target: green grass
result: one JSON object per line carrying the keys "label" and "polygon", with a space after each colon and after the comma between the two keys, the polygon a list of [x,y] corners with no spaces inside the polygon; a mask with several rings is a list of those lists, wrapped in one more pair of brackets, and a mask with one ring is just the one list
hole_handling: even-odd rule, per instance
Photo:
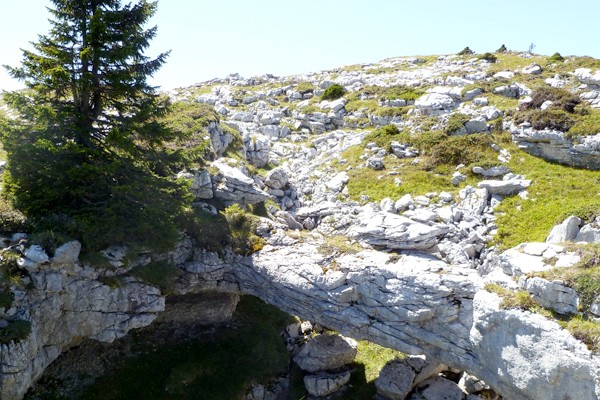
{"label": "green grass", "polygon": [[[342,168],[353,167],[348,173],[350,179],[347,186],[350,198],[358,201],[362,195],[368,195],[371,201],[379,201],[387,197],[396,199],[406,194],[417,195],[442,191],[455,192],[459,189],[451,184],[452,174],[459,163],[464,163],[468,166],[462,170],[469,175],[465,184],[476,185],[477,179],[469,172],[471,164],[486,167],[498,165],[497,154],[489,145],[496,143],[503,145],[511,139],[505,134],[492,135],[486,134],[448,137],[444,132],[434,131],[411,135],[405,133],[393,134],[392,129],[385,127],[376,130],[365,137],[363,144],[347,150],[341,156],[348,161]],[[392,140],[407,142],[421,151],[419,164],[412,165],[413,159],[400,159],[390,156],[384,157],[385,171],[375,171],[364,166],[364,161],[359,158],[365,152],[363,146],[369,142],[375,142],[378,146],[387,148]],[[395,183],[397,177],[404,182],[399,187]],[[395,175],[387,175],[391,171],[396,171]]]}
{"label": "green grass", "polygon": [[534,56],[530,58],[526,58],[520,57],[517,53],[509,52],[504,53],[495,53],[496,58],[497,58],[496,62],[492,64],[488,70],[488,73],[493,74],[499,72],[508,70],[513,71],[526,67],[533,63],[536,63],[542,65],[546,65],[546,57],[542,56]]}
{"label": "green grass", "polygon": [[499,296],[502,300],[500,307],[502,309],[518,309],[535,312],[542,308],[536,303],[528,292],[524,290],[514,290],[507,289],[500,285],[491,283],[484,285],[484,289]]}
{"label": "green grass", "polygon": [[600,174],[596,171],[578,169],[551,163],[525,153],[519,150],[514,146],[510,146],[512,158],[508,165],[513,172],[524,175],[533,181],[532,185],[528,190],[530,194],[530,200],[524,200],[517,196],[505,198],[499,205],[495,213],[497,217],[498,234],[495,239],[496,244],[504,249],[512,247],[524,242],[544,241],[550,230],[559,220],[562,216],[577,212],[582,209],[594,208],[600,211]]}
{"label": "green grass", "polygon": [[289,359],[285,344],[279,333],[285,325],[292,322],[291,317],[253,297],[243,297],[235,313],[233,326],[223,330],[213,337],[191,341],[174,345],[143,348],[141,354],[137,358],[128,360],[119,365],[109,374],[99,379],[87,389],[81,398],[85,400],[105,400],[128,399],[133,400],[202,399],[229,400],[240,399],[252,383],[266,383],[286,372],[289,364]]}
{"label": "green grass", "polygon": [[586,113],[577,117],[573,126],[566,132],[565,136],[571,138],[575,138],[579,136],[594,135],[600,133],[600,111],[595,109],[591,109]]}
{"label": "green grass", "polygon": [[[382,368],[389,361],[395,358],[405,358],[404,354],[397,351],[374,344],[367,341],[358,341],[358,348],[357,355],[354,362],[350,365],[352,371],[348,389],[344,394],[335,398],[338,400],[359,400],[372,399],[376,393],[374,382]],[[307,393],[303,386],[300,371],[292,370],[292,383],[290,393],[287,400],[303,400],[307,398]]]}
{"label": "green grass", "polygon": [[171,292],[176,279],[180,276],[181,270],[174,265],[173,264],[161,261],[156,261],[144,266],[134,267],[130,272],[130,274],[152,285],[159,287],[163,293],[167,294]]}

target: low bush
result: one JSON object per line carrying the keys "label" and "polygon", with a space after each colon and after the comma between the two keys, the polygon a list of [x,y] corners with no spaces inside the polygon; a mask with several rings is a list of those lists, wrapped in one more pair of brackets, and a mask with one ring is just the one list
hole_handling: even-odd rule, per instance
{"label": "low bush", "polygon": [[385,149],[390,151],[390,145],[392,141],[405,142],[408,140],[408,135],[404,134],[399,130],[397,126],[391,124],[386,126],[378,128],[366,135],[363,141],[364,144],[372,142],[376,144],[377,146]]}
{"label": "low bush", "polygon": [[526,109],[539,109],[545,101],[553,101],[553,107],[559,108],[569,113],[573,113],[577,105],[581,103],[581,101],[578,96],[562,88],[555,88],[547,86],[543,86],[534,90],[531,95],[532,101],[526,105]]}
{"label": "low bush", "polygon": [[14,299],[14,295],[10,289],[6,287],[4,288],[0,288],[0,311],[2,308],[6,310],[10,308],[12,304]]}
{"label": "low bush", "polygon": [[508,51],[505,45],[506,44],[502,44],[502,45],[498,50],[497,48],[496,53],[506,53]]}
{"label": "low bush", "polygon": [[557,52],[552,55],[553,56],[548,57],[547,61],[550,63],[563,62],[565,60],[559,52]]}
{"label": "low bush", "polygon": [[322,96],[322,100],[334,100],[338,99],[342,97],[346,94],[346,90],[342,85],[338,84],[334,84],[325,89],[325,90]]}
{"label": "low bush", "polygon": [[426,153],[428,157],[425,164],[430,168],[446,165],[452,167],[461,164],[469,165],[490,159],[495,160],[497,155],[491,147],[493,142],[491,135],[485,134],[474,134],[462,136],[451,136],[435,145]]}
{"label": "low bush", "polygon": [[6,234],[10,234],[18,232],[27,232],[30,230],[30,226],[28,222],[26,217],[18,210],[13,207],[6,199],[0,197],[0,233]]}
{"label": "low bush", "polygon": [[255,230],[258,218],[242,209],[236,204],[226,208],[217,215],[213,215],[201,210],[193,210],[182,219],[182,228],[194,238],[199,246],[209,251],[214,252],[222,253],[225,248],[230,246],[235,253],[242,255],[248,255],[253,253],[262,249],[266,243],[262,238],[255,234]]}
{"label": "low bush", "polygon": [[487,52],[478,57],[478,59],[487,61],[491,63],[495,63],[497,61],[497,57],[494,54]]}
{"label": "low bush", "polygon": [[7,344],[13,341],[18,342],[23,340],[27,338],[31,332],[31,322],[23,320],[18,320],[16,321],[9,321],[7,328],[0,328],[0,343]]}
{"label": "low bush", "polygon": [[163,294],[170,294],[172,291],[176,280],[181,274],[181,270],[174,265],[170,263],[162,261],[156,261],[146,265],[133,268],[130,272],[130,274],[152,285],[159,287]]}
{"label": "low bush", "polygon": [[474,50],[473,52],[468,46],[464,48],[464,49],[457,53],[457,55],[461,56],[470,55],[474,54]]}
{"label": "low bush", "polygon": [[445,132],[450,135],[457,132],[461,130],[470,119],[470,116],[460,113],[454,113],[450,115],[445,131]]}
{"label": "low bush", "polygon": [[554,130],[558,130],[566,133],[570,128],[574,126],[576,121],[574,117],[568,113],[560,109],[548,109],[544,110],[534,109],[516,112],[514,116],[514,121],[517,125],[528,121],[534,129],[539,130],[547,129]]}

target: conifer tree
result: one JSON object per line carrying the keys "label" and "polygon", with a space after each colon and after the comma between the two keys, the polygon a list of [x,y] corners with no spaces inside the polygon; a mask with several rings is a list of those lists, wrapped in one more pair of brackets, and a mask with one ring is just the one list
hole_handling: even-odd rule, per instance
{"label": "conifer tree", "polygon": [[18,67],[6,67],[11,75],[25,83],[28,89],[5,94],[5,100],[16,116],[3,129],[2,140],[8,155],[7,173],[4,178],[4,192],[17,207],[41,226],[50,219],[54,225],[58,219],[67,233],[82,239],[92,248],[120,242],[138,242],[147,245],[176,235],[174,220],[185,205],[182,186],[169,177],[172,172],[161,157],[164,142],[173,135],[158,122],[166,107],[147,80],[165,63],[168,52],[149,59],[144,53],[156,33],[156,26],[146,30],[145,26],[156,10],[157,2],[142,0],[122,4],[121,0],[52,0],[50,33],[41,35],[31,51],[23,50],[22,64]]}

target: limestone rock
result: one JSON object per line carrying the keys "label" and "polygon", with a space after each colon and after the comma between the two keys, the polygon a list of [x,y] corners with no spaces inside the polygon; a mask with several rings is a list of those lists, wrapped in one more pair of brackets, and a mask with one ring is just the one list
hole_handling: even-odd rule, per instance
{"label": "limestone rock", "polygon": [[591,68],[580,68],[575,70],[574,74],[578,79],[581,83],[599,86],[600,84],[600,70],[596,70],[593,74]]}
{"label": "limestone rock", "polygon": [[53,265],[67,264],[71,264],[75,263],[78,259],[81,249],[81,243],[77,241],[71,241],[61,245],[56,249],[53,257],[51,261]]}
{"label": "limestone rock", "polygon": [[395,359],[390,361],[384,366],[375,382],[377,393],[387,399],[396,400],[404,400],[410,391],[417,385],[443,371],[446,367],[440,364],[428,362],[424,356],[410,356],[403,359]]}
{"label": "limestone rock", "polygon": [[448,231],[448,227],[444,225],[432,226],[417,222],[405,217],[389,213],[366,210],[357,216],[356,223],[348,229],[347,234],[354,239],[372,246],[383,247],[389,249],[425,249],[429,248],[435,244],[440,236],[444,235]]}
{"label": "limestone rock", "polygon": [[579,304],[579,296],[575,290],[569,287],[563,281],[549,281],[545,279],[537,277],[532,277],[524,279],[523,286],[532,296],[534,300],[544,308],[551,309],[561,314],[573,314],[577,313]]}
{"label": "limestone rock", "polygon": [[380,372],[379,376],[375,381],[375,386],[379,395],[391,400],[404,400],[413,387],[413,381],[416,375],[412,368],[402,360],[395,359],[387,363]]}
{"label": "limestone rock", "polygon": [[479,392],[483,390],[489,389],[489,386],[483,381],[478,378],[467,373],[463,373],[460,380],[458,384],[461,389],[465,392],[471,394]]}
{"label": "limestone rock", "polygon": [[507,166],[503,165],[493,167],[486,169],[479,167],[476,166],[472,168],[472,172],[476,174],[481,175],[485,177],[497,177],[505,175],[510,172],[510,170]]}
{"label": "limestone rock", "polygon": [[224,131],[218,121],[211,121],[208,126],[207,129],[210,135],[212,147],[214,152],[219,156],[223,154],[223,153],[231,143],[233,141],[233,137],[231,133]]}
{"label": "limestone rock", "polygon": [[356,356],[357,352],[357,343],[352,339],[338,335],[330,334],[321,334],[306,343],[296,357],[294,357],[294,362],[303,370],[309,372],[328,371],[340,368],[352,362]]}
{"label": "limestone rock", "polygon": [[512,124],[510,130],[513,136],[513,141],[523,150],[531,154],[560,164],[595,170],[600,170],[600,133],[590,131],[590,135],[577,138],[577,144],[565,137],[563,132],[548,130],[534,130],[529,123],[525,123],[518,126]]}
{"label": "limestone rock", "polygon": [[188,180],[191,182],[190,191],[194,195],[196,199],[210,199],[214,197],[212,182],[209,172],[206,169],[202,170],[197,169],[189,172],[181,172],[176,176],[179,178],[183,178]]}
{"label": "limestone rock", "polygon": [[313,396],[322,397],[332,394],[338,391],[349,382],[351,374],[349,370],[338,374],[329,374],[307,375],[303,378],[304,384],[309,394]]}
{"label": "limestone rock", "polygon": [[289,177],[286,171],[282,168],[276,168],[268,172],[265,178],[265,185],[271,188],[276,189],[281,189],[285,187],[289,181]]}
{"label": "limestone rock", "polygon": [[407,400],[463,400],[464,394],[457,384],[449,380],[442,377],[435,377],[423,382],[415,388],[415,392]]}
{"label": "limestone rock", "polygon": [[583,226],[579,231],[574,241],[581,242],[596,243],[600,243],[600,226],[597,222],[592,224],[588,224]]}
{"label": "limestone rock", "polygon": [[445,110],[449,110],[455,107],[455,103],[453,98],[448,95],[444,94],[434,93],[430,93],[423,96],[416,100],[415,105],[423,114],[428,115],[435,115],[441,111]]}
{"label": "limestone rock", "polygon": [[260,189],[256,184],[253,179],[244,174],[241,170],[227,165],[224,161],[218,160],[211,165],[218,169],[219,173],[213,177],[214,183],[214,191],[215,197],[230,205],[236,203],[244,205],[259,203],[268,199],[269,195]]}
{"label": "limestone rock", "polygon": [[41,246],[37,245],[33,245],[25,250],[24,255],[25,257],[34,263],[38,264],[42,264],[48,262],[49,258],[45,251]]}
{"label": "limestone rock", "polygon": [[575,240],[579,232],[582,221],[581,219],[575,216],[570,216],[564,220],[561,224],[554,226],[546,240],[546,242],[551,243],[558,243]]}
{"label": "limestone rock", "polygon": [[505,196],[513,195],[525,189],[531,185],[531,180],[517,179],[513,179],[511,180],[487,180],[479,182],[478,185],[479,188],[484,188],[488,189],[491,194],[495,194]]}
{"label": "limestone rock", "polygon": [[254,165],[258,167],[264,167],[269,163],[270,159],[270,152],[271,146],[270,141],[265,135],[259,134],[256,134],[249,136],[245,142],[246,149],[246,156],[249,162]]}

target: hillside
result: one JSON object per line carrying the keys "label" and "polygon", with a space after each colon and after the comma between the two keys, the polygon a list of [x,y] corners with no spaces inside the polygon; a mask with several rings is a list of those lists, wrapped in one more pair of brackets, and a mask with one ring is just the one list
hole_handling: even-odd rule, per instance
{"label": "hillside", "polygon": [[[166,254],[120,246],[80,256],[81,244],[61,238],[54,248],[37,246],[35,235],[6,235],[2,287],[5,304],[0,370],[7,378],[0,381],[1,398],[19,399],[52,361],[85,338],[111,343],[133,329],[149,325],[159,315],[172,315],[168,299],[217,292],[254,295],[281,310],[356,339],[364,339],[408,354],[428,356],[432,371],[465,371],[487,382],[486,390],[472,390],[470,399],[482,398],[490,388],[508,399],[597,399],[600,338],[600,256],[600,59],[505,52],[473,54],[465,50],[461,55],[402,57],[291,77],[260,76],[246,79],[236,74],[168,92],[172,112],[161,121],[181,135],[169,146],[186,152],[193,165],[176,176],[188,181],[195,202],[185,221],[180,221],[181,237],[176,249]],[[420,400],[419,381],[410,379],[405,397]],[[14,222],[16,210],[3,210],[4,223]],[[267,400],[256,395],[249,391],[244,399]]]}

